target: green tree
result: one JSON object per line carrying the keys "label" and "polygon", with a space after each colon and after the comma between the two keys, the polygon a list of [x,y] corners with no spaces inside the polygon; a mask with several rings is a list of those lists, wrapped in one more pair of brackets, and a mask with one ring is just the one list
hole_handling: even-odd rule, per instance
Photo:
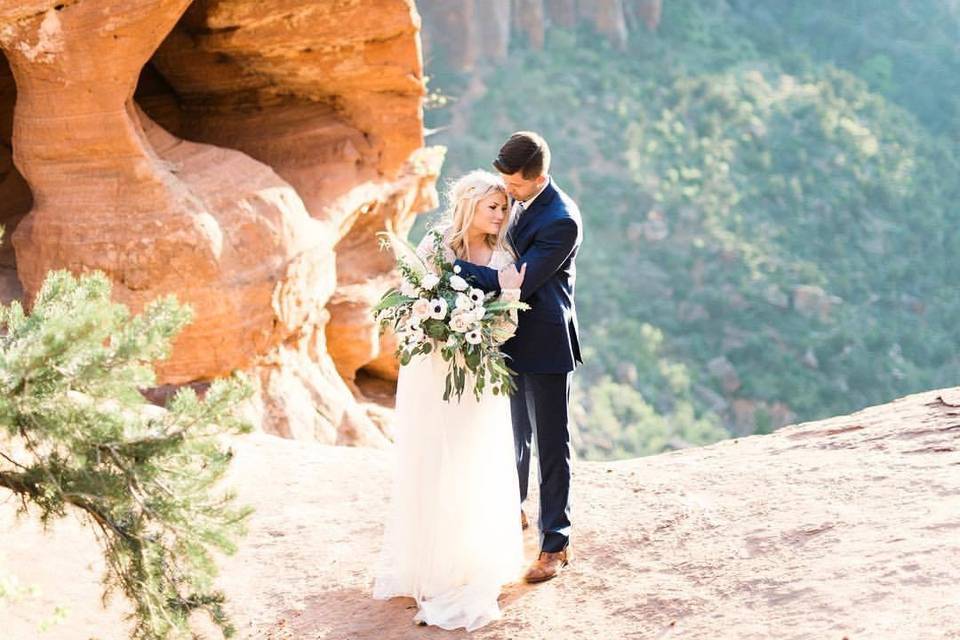
{"label": "green tree", "polygon": [[221,434],[246,432],[251,427],[235,416],[235,406],[250,395],[250,385],[240,377],[212,382],[202,401],[190,387],[181,388],[163,408],[149,404],[139,390],[156,384],[151,362],[167,357],[172,339],[189,321],[192,313],[170,296],[149,304],[140,315],[132,316],[124,306],[110,301],[110,281],[101,273],[76,277],[60,271],[49,273],[28,314],[17,301],[0,308],[0,485],[20,497],[18,513],[37,512],[45,527],[71,510],[93,527],[105,554],[104,599],[118,589],[133,603],[131,636],[139,640],[190,637],[187,618],[194,612],[207,612],[228,638],[234,631],[223,609],[224,595],[212,585],[217,570],[211,551],[231,553],[252,509],[235,505],[233,493],[214,489],[233,456],[217,439]]}

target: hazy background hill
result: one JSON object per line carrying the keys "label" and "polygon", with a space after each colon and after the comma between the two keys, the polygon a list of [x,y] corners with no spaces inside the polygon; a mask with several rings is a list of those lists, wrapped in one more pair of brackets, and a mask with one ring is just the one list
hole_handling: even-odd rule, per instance
{"label": "hazy background hill", "polygon": [[525,127],[542,131],[553,146],[555,180],[578,200],[585,216],[586,236],[579,263],[578,308],[588,361],[575,380],[579,452],[590,457],[625,457],[774,429],[787,423],[837,415],[915,391],[957,384],[960,377],[960,294],[960,210],[960,4],[956,0],[805,2],[778,0],[665,0],[657,29],[633,28],[624,43],[597,33],[592,26],[547,24],[543,47],[513,30],[506,60],[480,56],[471,67],[453,50],[459,43],[425,11],[426,62],[432,94],[427,119],[431,142],[448,146],[444,178],[488,163],[511,131]]}

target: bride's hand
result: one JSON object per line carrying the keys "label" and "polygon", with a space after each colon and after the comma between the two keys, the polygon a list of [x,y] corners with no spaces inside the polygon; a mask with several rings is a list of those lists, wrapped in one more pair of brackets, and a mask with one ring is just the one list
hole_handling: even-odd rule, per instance
{"label": "bride's hand", "polygon": [[499,283],[501,289],[520,289],[524,279],[526,268],[525,262],[518,271],[514,264],[507,265],[499,271]]}

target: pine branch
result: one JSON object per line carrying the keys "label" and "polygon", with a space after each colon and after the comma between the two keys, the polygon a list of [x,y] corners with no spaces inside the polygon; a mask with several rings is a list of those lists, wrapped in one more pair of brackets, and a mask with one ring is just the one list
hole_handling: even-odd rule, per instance
{"label": "pine branch", "polygon": [[140,394],[138,385],[154,380],[150,362],[168,354],[170,342],[189,319],[189,311],[171,298],[156,301],[135,317],[109,299],[109,281],[100,273],[76,279],[66,272],[50,273],[28,317],[16,302],[0,310],[0,435],[5,430],[27,454],[19,462],[0,451],[17,469],[0,471],[0,485],[20,497],[24,512],[29,504],[38,508],[42,522],[65,515],[66,508],[77,509],[92,525],[106,561],[104,601],[116,586],[134,604],[132,639],[159,640],[189,634],[188,619],[193,611],[206,611],[227,637],[234,631],[223,609],[224,595],[210,586],[216,571],[212,550],[232,553],[251,509],[233,506],[233,493],[212,494],[233,455],[221,449],[215,437],[228,433],[245,433],[250,427],[235,417],[235,406],[251,395],[250,385],[242,378],[214,381],[202,402],[190,388],[181,389],[167,404],[162,416]]}

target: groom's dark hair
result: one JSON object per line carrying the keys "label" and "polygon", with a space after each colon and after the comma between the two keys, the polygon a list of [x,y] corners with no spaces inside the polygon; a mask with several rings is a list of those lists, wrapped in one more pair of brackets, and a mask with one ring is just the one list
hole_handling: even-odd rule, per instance
{"label": "groom's dark hair", "polygon": [[501,173],[510,175],[521,171],[524,179],[532,179],[548,173],[550,165],[550,149],[545,139],[537,133],[529,131],[520,131],[511,135],[501,148],[497,157],[492,164]]}

